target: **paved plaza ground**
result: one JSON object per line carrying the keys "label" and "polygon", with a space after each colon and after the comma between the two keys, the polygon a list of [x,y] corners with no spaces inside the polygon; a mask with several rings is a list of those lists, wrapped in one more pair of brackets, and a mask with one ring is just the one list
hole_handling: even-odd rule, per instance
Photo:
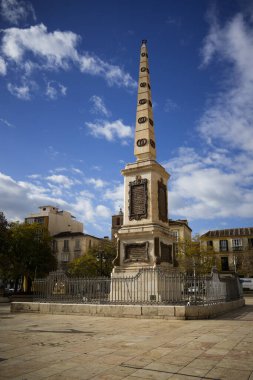
{"label": "paved plaza ground", "polygon": [[207,379],[253,380],[253,298],[246,298],[246,306],[236,311],[231,312],[213,320],[194,320],[190,321],[99,317],[70,315],[24,314],[11,314],[9,305],[0,305],[0,379],[30,380],[53,379],[67,380],[72,379],[106,379],[110,380],[125,379],[131,380],[150,379],[192,380]]}

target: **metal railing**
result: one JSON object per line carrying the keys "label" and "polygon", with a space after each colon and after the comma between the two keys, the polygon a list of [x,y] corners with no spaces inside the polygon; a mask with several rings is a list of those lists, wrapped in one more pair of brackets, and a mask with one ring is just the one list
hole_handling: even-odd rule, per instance
{"label": "metal railing", "polygon": [[101,277],[95,278],[77,278],[69,277],[62,271],[51,272],[47,278],[43,279],[36,279],[33,284],[34,301],[43,302],[80,303],[117,304],[164,304],[205,305],[238,299],[243,296],[241,286],[237,276],[226,278],[220,278],[217,272],[213,272],[210,276],[190,276],[180,273],[169,273],[156,268],[154,269],[141,269],[136,276],[119,277],[105,278]]}

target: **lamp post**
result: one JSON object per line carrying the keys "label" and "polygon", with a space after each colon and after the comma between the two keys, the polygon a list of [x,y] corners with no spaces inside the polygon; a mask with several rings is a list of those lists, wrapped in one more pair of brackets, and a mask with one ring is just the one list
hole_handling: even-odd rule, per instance
{"label": "lamp post", "polygon": [[96,258],[99,263],[100,261],[100,276],[102,276],[103,272],[103,263],[105,263],[106,259],[105,253],[103,251],[99,251],[97,254]]}

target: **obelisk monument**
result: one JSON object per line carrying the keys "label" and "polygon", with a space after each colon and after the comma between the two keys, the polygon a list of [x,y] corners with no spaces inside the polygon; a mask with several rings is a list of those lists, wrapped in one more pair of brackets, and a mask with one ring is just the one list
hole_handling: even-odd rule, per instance
{"label": "obelisk monument", "polygon": [[174,267],[173,237],[170,231],[168,217],[168,199],[167,183],[170,176],[166,171],[156,160],[156,146],[150,82],[150,77],[148,61],[147,41],[143,40],[141,45],[138,89],[136,123],[134,145],[134,153],[136,161],[127,165],[122,171],[124,178],[124,216],[122,228],[118,230],[116,235],[117,243],[117,256],[114,262],[115,265],[113,270],[112,277],[136,274],[142,268],[153,268],[158,266],[167,270]]}

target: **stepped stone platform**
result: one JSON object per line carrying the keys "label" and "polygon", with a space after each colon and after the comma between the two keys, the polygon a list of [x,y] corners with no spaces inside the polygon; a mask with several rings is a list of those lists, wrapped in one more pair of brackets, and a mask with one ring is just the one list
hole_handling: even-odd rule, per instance
{"label": "stepped stone platform", "polygon": [[186,306],[174,305],[165,306],[161,305],[114,305],[108,304],[104,305],[100,304],[75,304],[53,303],[25,302],[11,302],[11,312],[16,313],[29,313],[52,314],[60,315],[63,314],[88,315],[107,317],[149,318],[156,319],[173,319],[177,320],[200,319],[206,319],[213,318],[224,313],[237,309],[245,305],[245,299],[241,299],[224,303],[218,303],[206,306],[200,306],[190,305]]}

